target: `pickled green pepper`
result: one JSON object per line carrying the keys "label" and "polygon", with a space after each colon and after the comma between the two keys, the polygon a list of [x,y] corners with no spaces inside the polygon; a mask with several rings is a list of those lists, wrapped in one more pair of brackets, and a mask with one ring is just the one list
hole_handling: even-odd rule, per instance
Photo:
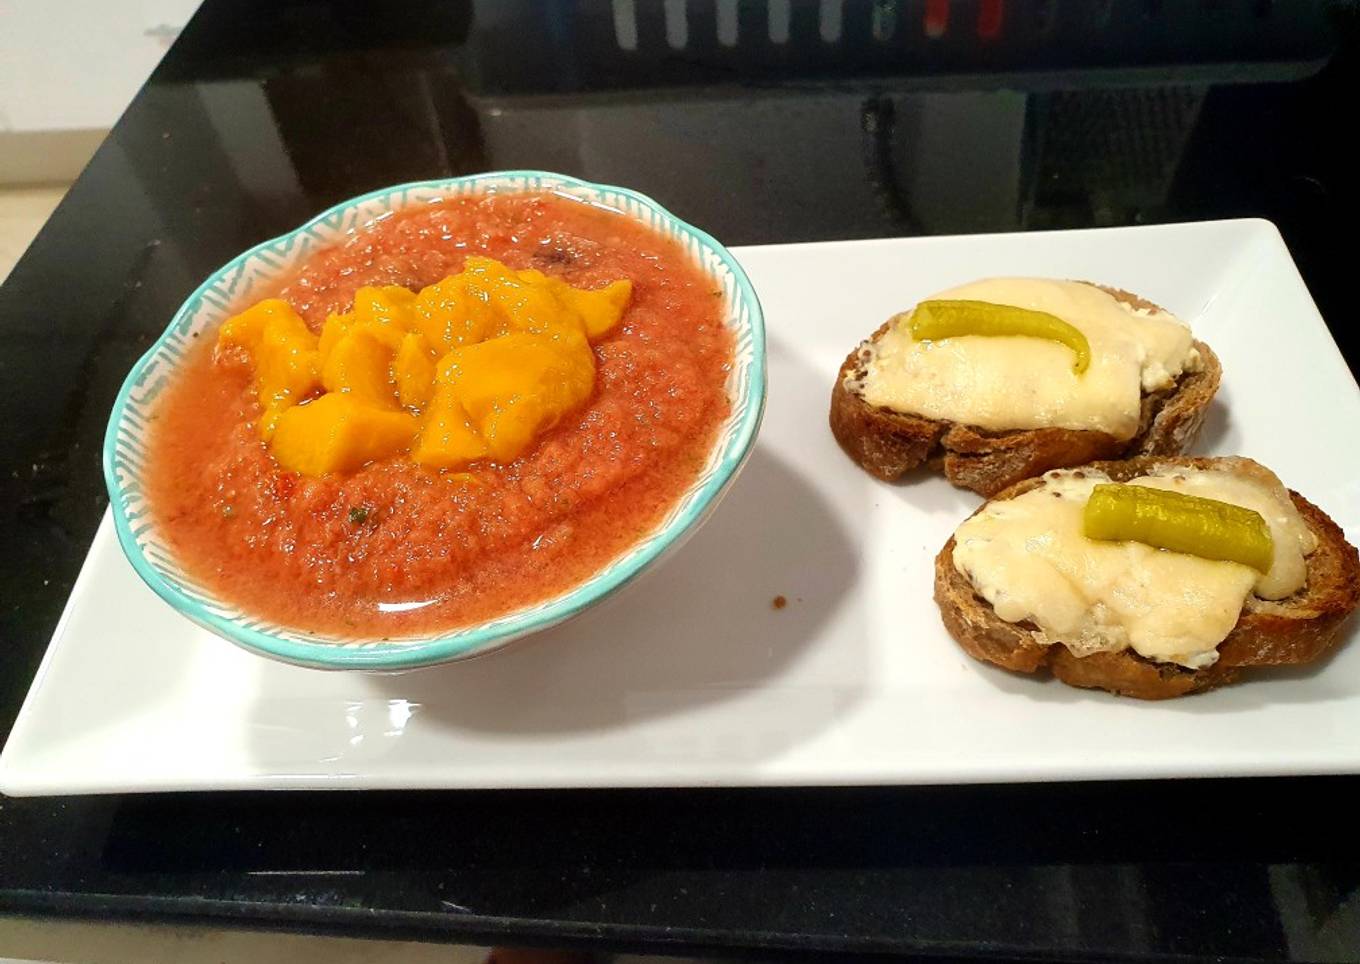
{"label": "pickled green pepper", "polygon": [[1090,348],[1088,340],[1078,328],[1049,313],[1013,306],[973,300],[929,300],[920,303],[913,311],[909,325],[912,338],[919,341],[946,339],[963,336],[1016,336],[1038,338],[1058,342],[1071,349],[1075,355],[1073,370],[1078,374],[1085,372],[1090,364]]}
{"label": "pickled green pepper", "polygon": [[1085,507],[1083,518],[1084,533],[1088,538],[1107,541],[1135,541],[1151,546],[1214,560],[1238,562],[1264,573],[1271,569],[1274,553],[1273,539],[1264,518],[1253,510],[1212,499],[1149,487],[1119,484],[1097,484]]}

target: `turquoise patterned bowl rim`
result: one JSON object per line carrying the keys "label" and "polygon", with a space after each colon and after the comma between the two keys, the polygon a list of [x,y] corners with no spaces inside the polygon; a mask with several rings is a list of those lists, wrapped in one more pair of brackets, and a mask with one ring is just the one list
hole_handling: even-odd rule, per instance
{"label": "turquoise patterned bowl rim", "polygon": [[[518,170],[410,183],[378,190],[334,206],[295,230],[246,251],[212,274],[177,311],[164,333],[131,370],[116,399],[103,446],[103,466],[119,543],[137,573],[157,595],[198,625],[257,654],[311,668],[398,671],[480,655],[572,617],[622,587],[690,536],[718,503],[749,456],[763,415],[766,391],[766,349],[763,314],[755,291],[742,267],[722,245],[705,232],[675,217],[653,200],[632,190],[541,171]],[[735,334],[735,356],[727,387],[732,406],[701,474],[655,530],[578,586],[555,597],[480,624],[432,636],[381,641],[368,638],[329,637],[275,624],[248,614],[222,600],[180,568],[146,504],[143,481],[146,453],[144,439],[154,403],[197,334],[211,330],[247,300],[252,290],[294,268],[303,258],[384,214],[431,200],[497,191],[555,191],[621,211],[678,240],[689,256],[721,285],[724,322]]]}

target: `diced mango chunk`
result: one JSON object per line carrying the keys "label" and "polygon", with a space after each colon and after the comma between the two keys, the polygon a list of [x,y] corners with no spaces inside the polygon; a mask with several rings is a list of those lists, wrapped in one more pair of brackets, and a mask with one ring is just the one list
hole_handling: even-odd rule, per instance
{"label": "diced mango chunk", "polygon": [[264,413],[259,426],[262,437],[269,439],[280,412],[304,400],[321,387],[319,358],[316,349],[317,340],[299,316],[289,308],[273,314],[264,325],[258,346],[253,353],[256,367],[257,394]]}
{"label": "diced mango chunk", "polygon": [[416,317],[414,311],[415,293],[397,286],[363,287],[356,292],[354,308],[351,312],[329,315],[322,328],[318,348],[324,366],[333,350],[347,334],[361,328],[368,330],[372,337],[396,351],[406,333],[415,327]]}
{"label": "diced mango chunk", "polygon": [[258,349],[263,337],[264,329],[271,319],[281,317],[286,318],[297,317],[295,312],[289,304],[281,299],[276,298],[263,300],[240,313],[227,319],[219,330],[218,344],[243,347],[253,355]]}
{"label": "diced mango chunk", "polygon": [[357,321],[350,333],[361,331],[366,333],[369,337],[383,345],[391,352],[395,353],[399,348],[408,331],[387,323],[368,321]]}
{"label": "diced mango chunk", "polygon": [[595,339],[605,335],[618,324],[631,298],[632,292],[632,282],[627,280],[615,281],[600,289],[577,289],[560,278],[548,276],[539,271],[530,269],[517,272],[518,277],[529,284],[543,286],[549,290],[578,316],[588,338]]}
{"label": "diced mango chunk", "polygon": [[396,395],[390,367],[394,352],[373,329],[372,324],[359,324],[341,338],[327,358],[322,371],[322,383],[328,392],[348,394],[368,405],[388,409],[396,407]]}
{"label": "diced mango chunk", "polygon": [[323,366],[331,353],[342,338],[352,330],[358,321],[352,313],[330,314],[323,326],[319,337],[318,348],[319,355]]}
{"label": "diced mango chunk", "polygon": [[402,405],[419,409],[425,407],[433,394],[435,367],[428,344],[424,336],[418,332],[410,332],[404,338],[392,362],[392,370],[396,385],[399,399]]}
{"label": "diced mango chunk", "polygon": [[557,296],[576,309],[582,320],[587,337],[594,340],[601,337],[617,326],[631,298],[633,284],[628,280],[615,281],[600,289],[576,289],[558,280]]}
{"label": "diced mango chunk", "polygon": [[461,345],[479,342],[488,336],[496,326],[495,314],[485,299],[472,293],[462,275],[454,275],[423,289],[416,297],[414,308],[414,326],[423,333],[429,344],[437,351],[442,353]]}
{"label": "diced mango chunk", "polygon": [[486,301],[497,314],[497,334],[512,332],[543,333],[566,326],[580,329],[581,325],[574,308],[566,305],[554,295],[550,285],[525,282],[518,274],[499,262],[489,258],[474,256],[466,260],[463,273],[469,291]]}
{"label": "diced mango chunk", "polygon": [[316,346],[317,340],[297,314],[284,315],[280,314],[270,319],[265,326],[255,357],[260,400],[266,405],[289,397],[294,404],[319,387]]}
{"label": "diced mango chunk", "polygon": [[468,257],[463,271],[417,292],[394,286],[359,288],[350,312],[329,315],[318,338],[286,301],[269,298],[225,322],[218,343],[245,348],[256,367],[256,390],[264,411],[259,428],[281,465],[311,475],[350,471],[370,461],[406,452],[418,463],[441,469],[457,469],[480,458],[511,461],[588,398],[594,386],[595,358],[589,342],[617,327],[632,295],[632,283],[624,279],[593,290],[579,289],[536,270],[514,270],[488,257]]}
{"label": "diced mango chunk", "polygon": [[292,407],[280,415],[270,447],[275,457],[283,468],[313,476],[353,471],[368,463],[401,453],[409,447],[419,428],[418,418],[406,412],[382,410],[368,405],[349,394],[328,393],[307,404]]}
{"label": "diced mango chunk", "polygon": [[448,385],[438,387],[427,412],[423,429],[412,452],[412,459],[420,464],[439,469],[459,468],[488,454],[487,445],[470,424],[466,413],[455,392]]}
{"label": "diced mango chunk", "polygon": [[569,411],[587,399],[594,385],[594,354],[580,332],[568,332],[553,336],[522,333],[509,334],[450,352],[439,366],[438,382],[451,388],[467,413],[472,425],[486,442],[489,454],[498,461],[508,461],[521,454],[536,435],[551,428]]}
{"label": "diced mango chunk", "polygon": [[416,294],[408,289],[398,286],[386,286],[380,287],[364,286],[355,293],[353,314],[359,322],[371,322],[405,331],[412,327]]}

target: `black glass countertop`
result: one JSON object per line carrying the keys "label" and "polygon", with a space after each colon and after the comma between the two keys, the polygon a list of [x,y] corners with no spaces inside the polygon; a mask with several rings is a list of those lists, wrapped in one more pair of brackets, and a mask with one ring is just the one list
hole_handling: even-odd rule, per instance
{"label": "black glass countertop", "polygon": [[[1265,217],[1277,224],[1354,372],[1358,363],[1353,284],[1360,183],[1349,134],[1355,120],[1360,32],[1355,5],[1264,0],[878,0],[435,2],[208,0],[0,290],[0,533],[0,735],[10,728],[107,502],[97,461],[106,417],[121,379],[201,278],[242,250],[349,196],[403,181],[505,168],[541,168],[636,188],[730,244]],[[0,800],[0,911],[218,922],[359,934],[720,952],[908,954],[944,958],[1360,960],[1360,850],[1354,829],[1360,781],[1337,777],[945,788],[531,792],[223,794]]]}

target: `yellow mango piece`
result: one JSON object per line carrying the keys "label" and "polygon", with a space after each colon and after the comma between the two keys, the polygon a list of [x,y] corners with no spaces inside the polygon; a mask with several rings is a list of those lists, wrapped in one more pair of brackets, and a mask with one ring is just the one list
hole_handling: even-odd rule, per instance
{"label": "yellow mango piece", "polygon": [[[630,281],[618,281],[596,290],[579,289],[536,270],[515,271],[492,258],[468,257],[464,271],[416,293],[397,286],[359,288],[352,311],[329,316],[318,338],[285,301],[270,298],[226,321],[218,343],[246,347],[255,362],[257,391],[264,410],[259,430],[283,466],[312,475],[342,472],[414,447],[413,460],[440,469],[457,468],[486,457],[509,462],[588,398],[594,385],[595,358],[587,338],[598,338],[617,326],[633,294]],[[308,402],[323,387],[327,394]]]}
{"label": "yellow mango piece", "polygon": [[318,337],[311,333],[300,316],[290,310],[274,312],[264,325],[254,356],[258,399],[265,411],[259,426],[262,437],[268,439],[273,430],[279,412],[302,401],[321,387],[319,356],[316,349]]}
{"label": "yellow mango piece", "polygon": [[599,289],[583,289],[574,287],[561,278],[546,275],[534,269],[518,271],[517,276],[526,283],[545,287],[579,319],[588,338],[596,339],[611,331],[619,322],[632,296],[632,282],[627,280],[615,281]]}
{"label": "yellow mango piece", "polygon": [[289,304],[281,299],[266,299],[227,319],[219,329],[218,344],[243,347],[253,355],[257,352],[263,337],[265,326],[274,318],[297,317],[296,313]]}
{"label": "yellow mango piece", "polygon": [[356,291],[354,309],[350,312],[329,315],[323,326],[318,346],[323,365],[344,336],[361,327],[368,328],[375,338],[396,351],[406,333],[417,326],[414,308],[416,294],[397,285],[381,287],[363,287]]}
{"label": "yellow mango piece", "polygon": [[351,313],[329,315],[322,327],[318,345],[318,351],[323,365],[335,347],[345,335],[351,331],[357,322],[355,316]]}
{"label": "yellow mango piece", "polygon": [[312,476],[353,471],[370,462],[400,454],[408,449],[419,428],[417,417],[405,412],[381,410],[365,404],[351,395],[333,393],[322,396],[307,404],[291,407],[279,416],[270,447],[273,454],[283,468]]}
{"label": "yellow mango piece", "polygon": [[367,321],[359,321],[351,328],[351,333],[362,331],[374,340],[385,346],[390,352],[396,352],[400,347],[404,338],[408,332],[393,325],[383,323]]}
{"label": "yellow mango piece", "polygon": [[581,318],[587,337],[595,340],[606,334],[618,324],[631,299],[632,283],[627,280],[619,280],[599,289],[578,289],[559,281],[558,297],[574,309]]}
{"label": "yellow mango piece", "polygon": [[487,446],[470,424],[466,413],[454,390],[446,384],[438,388],[428,409],[424,425],[410,457],[417,463],[439,469],[458,468],[487,455]]}
{"label": "yellow mango piece", "polygon": [[346,394],[366,404],[380,408],[392,409],[396,407],[395,386],[390,368],[394,351],[375,330],[381,327],[370,324],[359,324],[343,336],[328,355],[322,370],[322,383],[328,392]]}
{"label": "yellow mango piece", "polygon": [[547,283],[526,281],[502,263],[489,258],[474,256],[466,260],[463,274],[469,291],[485,300],[496,313],[498,322],[497,333],[518,332],[542,333],[568,326],[580,329],[582,324],[574,309],[557,298]]}
{"label": "yellow mango piece", "polygon": [[442,360],[437,377],[441,385],[451,388],[469,417],[471,424],[485,441],[490,455],[500,461],[509,461],[521,454],[538,434],[555,426],[565,414],[585,401],[593,388],[595,369],[593,352],[580,332],[566,331],[553,335],[514,333],[454,350]]}
{"label": "yellow mango piece", "polygon": [[414,307],[413,327],[422,332],[430,345],[441,352],[466,344],[478,343],[490,334],[497,324],[495,314],[485,299],[474,295],[468,288],[462,275],[454,275],[421,290],[415,298]]}
{"label": "yellow mango piece", "polygon": [[357,321],[395,327],[403,332],[413,329],[416,293],[400,286],[386,286],[380,287],[366,286],[359,288],[355,295],[353,313]]}
{"label": "yellow mango piece", "polygon": [[433,394],[435,367],[428,344],[424,336],[418,332],[411,332],[405,336],[392,362],[392,371],[401,405],[418,408],[424,408]]}
{"label": "yellow mango piece", "polygon": [[323,364],[328,360],[330,355],[345,337],[356,332],[365,332],[371,338],[394,352],[399,348],[407,332],[391,324],[362,320],[354,315],[331,315],[323,328],[318,347]]}

